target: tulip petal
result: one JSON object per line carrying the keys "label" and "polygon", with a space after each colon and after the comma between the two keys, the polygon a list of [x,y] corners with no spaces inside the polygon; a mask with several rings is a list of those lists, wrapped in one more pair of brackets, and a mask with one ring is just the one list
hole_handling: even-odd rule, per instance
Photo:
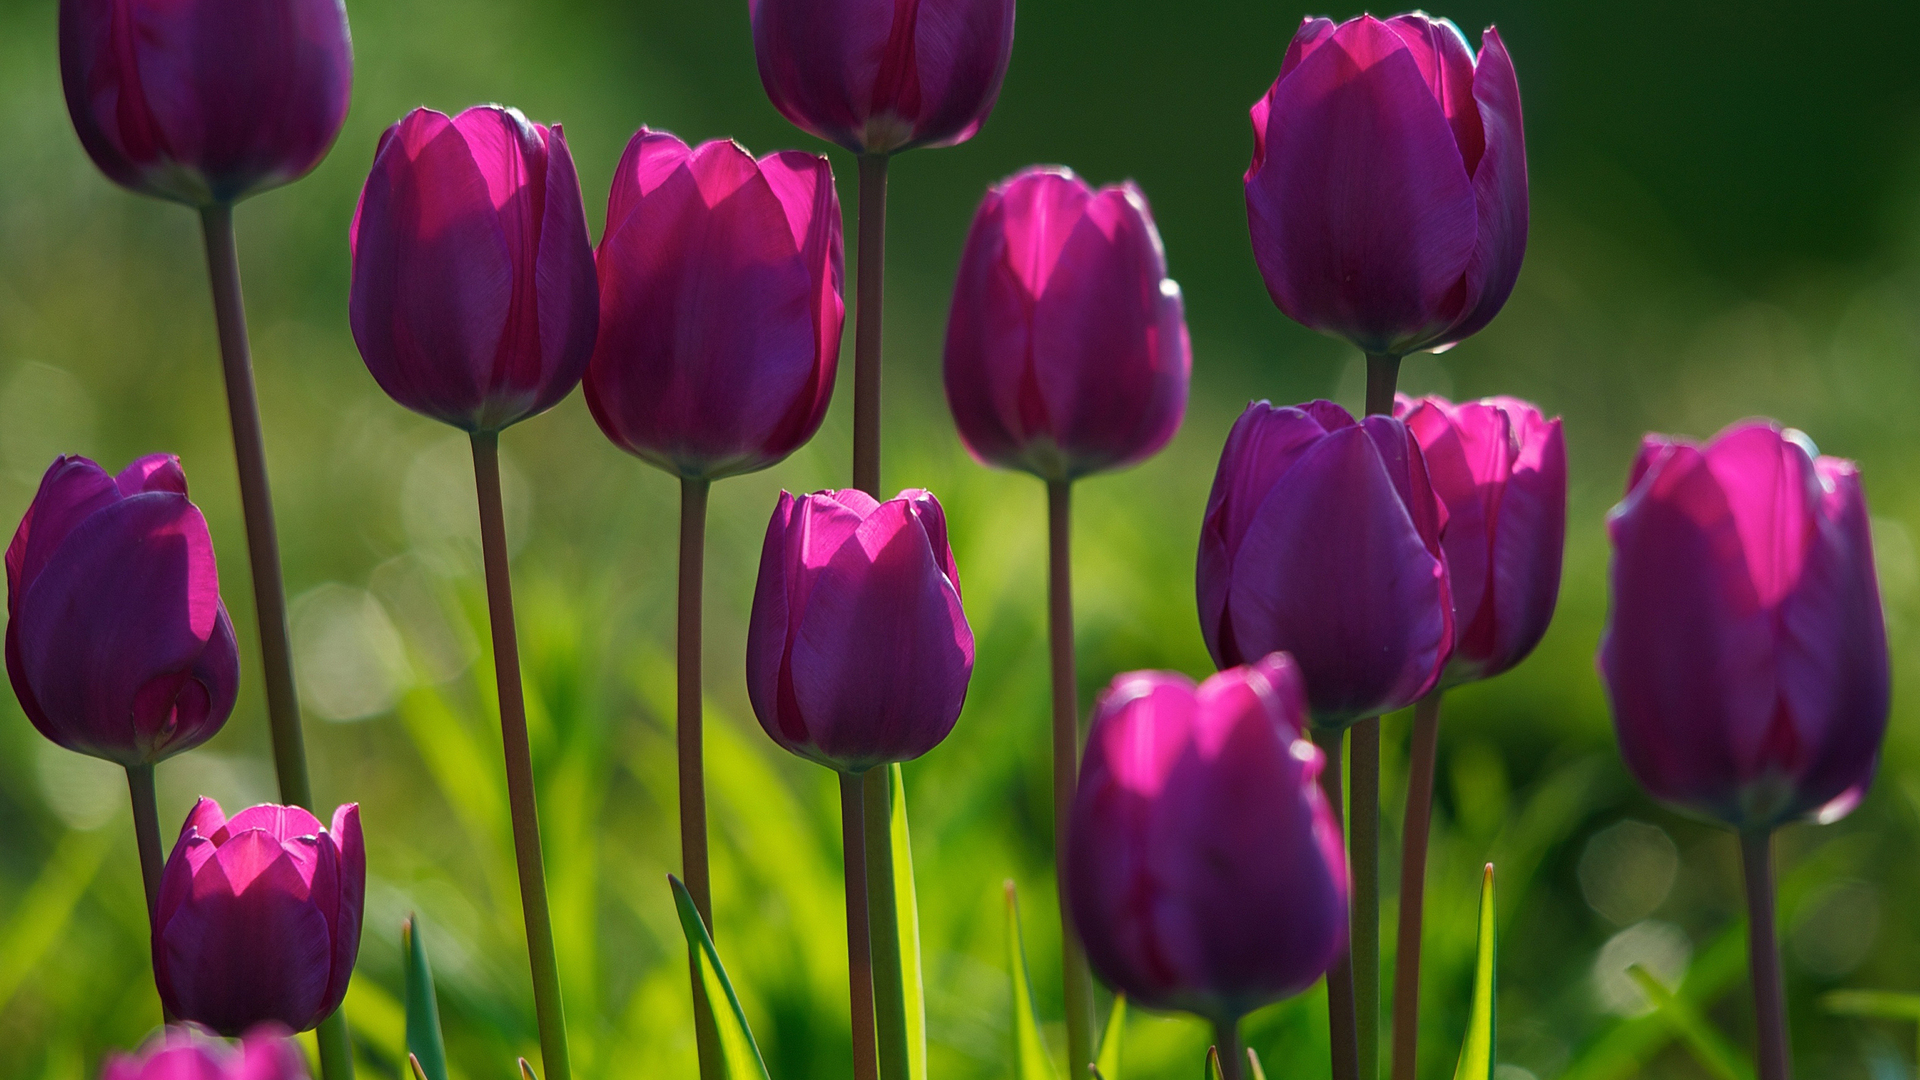
{"label": "tulip petal", "polygon": [[1484,151],[1485,137],[1478,106],[1474,98],[1475,58],[1463,34],[1451,20],[1435,18],[1416,12],[1396,16],[1386,21],[1386,25],[1406,44],[1433,96],[1440,104],[1453,131],[1465,168],[1470,176],[1474,173]]}
{"label": "tulip petal", "polygon": [[267,804],[247,808],[226,823],[226,829],[231,835],[250,830],[262,830],[280,842],[288,842],[297,838],[317,836],[324,830],[322,824],[312,813],[301,807]]}
{"label": "tulip petal", "polygon": [[1551,622],[1559,591],[1565,543],[1567,474],[1566,448],[1559,418],[1547,422],[1535,411],[1523,416],[1516,436],[1523,450],[1500,501],[1492,554],[1492,618],[1495,630],[1484,678],[1505,671],[1526,657],[1540,641]]}
{"label": "tulip petal", "polygon": [[337,851],[338,879],[338,897],[330,923],[333,949],[331,974],[322,1005],[323,1012],[331,1012],[344,999],[355,964],[362,931],[366,873],[365,850],[358,804],[348,804],[336,808],[329,831],[330,838]]}
{"label": "tulip petal", "polygon": [[1529,232],[1529,189],[1520,94],[1511,60],[1496,30],[1486,30],[1472,88],[1485,136],[1485,149],[1472,171],[1477,230],[1472,257],[1466,269],[1466,295],[1470,298],[1459,322],[1437,344],[1461,341],[1485,328],[1508,300],[1519,275]]}
{"label": "tulip petal", "polygon": [[527,355],[538,358],[538,368],[526,382],[517,384],[535,390],[529,416],[557,405],[579,385],[593,354],[599,319],[599,290],[592,245],[575,165],[561,127],[554,125],[549,132],[537,261],[534,268],[535,309],[538,314],[538,351]]}
{"label": "tulip petal", "polygon": [[13,611],[26,588],[35,580],[74,528],[95,512],[118,501],[120,493],[113,480],[97,465],[86,458],[61,456],[49,467],[4,556],[9,588],[9,613]]}
{"label": "tulip petal", "polygon": [[899,91],[890,95],[884,87],[885,68],[875,94],[875,113],[891,112],[912,120],[911,146],[948,146],[969,140],[984,123],[996,102],[1010,59],[1014,25],[1014,0],[908,0],[897,7],[913,11],[910,68],[904,67]]}
{"label": "tulip petal", "polygon": [[136,459],[115,477],[116,488],[122,497],[153,491],[172,492],[183,496],[188,495],[187,482],[177,456],[169,454],[156,454]]}
{"label": "tulip petal", "polygon": [[858,153],[865,152],[864,130],[880,68],[885,62],[900,0],[832,0],[827,4],[758,0],[750,11],[755,49],[762,81],[773,104],[789,120],[808,132]]}

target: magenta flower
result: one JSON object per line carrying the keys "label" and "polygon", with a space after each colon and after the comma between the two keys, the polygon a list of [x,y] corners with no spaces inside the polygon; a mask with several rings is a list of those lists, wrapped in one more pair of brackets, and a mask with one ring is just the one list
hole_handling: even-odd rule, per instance
{"label": "magenta flower", "polygon": [[945,387],[964,443],[981,461],[1059,481],[1139,462],[1164,447],[1181,423],[1187,398],[1191,353],[1179,288],[1167,275],[1165,253],[1144,197],[1131,183],[1094,190],[1068,170],[1034,167],[991,189],[975,215],[954,292],[945,353]]}
{"label": "magenta flower", "polygon": [[1627,496],[1608,517],[1614,548],[1611,616],[1599,656],[1625,761],[1647,791],[1667,802],[1744,830],[1765,829],[1806,815],[1835,820],[1858,804],[1872,778],[1889,711],[1889,655],[1873,561],[1868,510],[1854,463],[1818,455],[1804,436],[1761,420],[1731,426],[1705,445],[1650,434],[1635,462]]}
{"label": "magenta flower", "polygon": [[972,670],[975,643],[962,608],[959,582],[941,506],[929,492],[910,489],[883,503],[854,488],[795,497],[783,492],[769,525],[752,608],[747,651],[747,684],[753,708],[768,736],[790,752],[847,773],[920,757],[945,739],[959,716]]}
{"label": "magenta flower", "polygon": [[1499,397],[1456,405],[1438,396],[1415,400],[1401,396],[1394,410],[1419,442],[1434,489],[1449,513],[1444,542],[1455,615],[1456,641],[1443,683],[1450,686],[1495,676],[1515,666],[1535,648],[1550,624],[1559,588],[1565,537],[1567,485],[1566,449],[1560,419],[1547,420],[1537,407],[1518,399]]}
{"label": "magenta flower", "polygon": [[1457,26],[1416,12],[1383,21],[1365,15],[1337,26],[1325,18],[1307,18],[1289,46],[1277,81],[1251,111],[1255,147],[1244,183],[1255,256],[1274,302],[1285,314],[1311,328],[1349,341],[1371,354],[1399,355],[1453,344],[1483,329],[1504,305],[1517,279],[1528,235],[1528,189],[1520,95],[1512,63],[1496,29],[1486,29],[1477,60]]}
{"label": "magenta flower", "polygon": [[60,0],[59,51],[65,94],[72,122],[88,155],[111,180],[135,191],[196,206],[229,203],[300,178],[315,167],[331,147],[347,116],[352,80],[352,54],[345,9],[340,0]]}
{"label": "magenta flower", "polygon": [[748,0],[761,81],[774,106],[798,127],[858,154],[885,154],[920,146],[947,146],[971,139],[992,110],[1008,65],[1013,41],[1015,0]]}
{"label": "magenta flower", "polygon": [[202,797],[192,810],[165,866],[153,933],[153,963],[161,999],[174,1015],[230,1036],[271,1021],[301,1032],[315,1027],[335,1011],[344,997],[358,952],[367,871],[357,804],[337,808],[329,830],[303,808],[271,805],[254,806],[227,820],[216,802]]}
{"label": "magenta flower", "polygon": [[1151,1008],[1184,1010],[1223,1023],[1310,987],[1343,951],[1347,932],[1348,878],[1341,833],[1317,782],[1325,759],[1302,732],[1306,717],[1300,670],[1282,653],[1223,671],[1197,687],[1185,676],[1157,671],[1118,675],[1096,706],[1073,808],[1063,878],[1071,913],[1094,969],[1110,985]]}
{"label": "magenta flower", "polygon": [[186,480],[175,457],[155,454],[135,461],[115,478],[84,457],[60,457],[50,467],[5,553],[8,594],[5,657],[8,674],[26,716],[43,735],[60,746],[131,767],[147,765],[200,745],[220,730],[236,702],[239,668],[235,634],[221,599],[215,555],[205,519],[187,496]]}
{"label": "magenta flower", "polygon": [[560,127],[530,124],[517,110],[492,105],[470,108],[454,119],[426,108],[415,110],[383,134],[353,222],[350,315],[353,334],[369,371],[388,395],[409,409],[469,431],[497,431],[558,404],[577,385],[592,354],[599,309],[593,254],[575,167]]}
{"label": "magenta flower", "polygon": [[1223,668],[1250,663],[1274,651],[1290,651],[1304,673],[1314,725],[1332,730],[1410,705],[1436,684],[1452,649],[1455,623],[1440,535],[1448,517],[1433,490],[1419,446],[1403,423],[1382,415],[1357,422],[1336,403],[1317,401],[1299,407],[1275,408],[1262,401],[1249,406],[1228,436],[1208,504],[1199,547],[1197,581],[1203,635],[1216,663]]}
{"label": "magenta flower", "polygon": [[266,1024],[249,1031],[237,1047],[193,1025],[170,1025],[151,1037],[136,1055],[109,1053],[101,1071],[100,1080],[309,1080],[310,1075],[303,1053],[281,1025]]}
{"label": "magenta flower", "polygon": [[606,436],[628,451],[678,476],[710,480],[769,467],[805,443],[818,429],[832,394],[844,317],[841,215],[830,168],[823,157],[795,152],[773,154],[757,161],[735,142],[713,141],[693,150],[670,134],[641,129],[630,141],[614,178],[603,239],[599,250],[600,330],[584,387],[588,405]]}

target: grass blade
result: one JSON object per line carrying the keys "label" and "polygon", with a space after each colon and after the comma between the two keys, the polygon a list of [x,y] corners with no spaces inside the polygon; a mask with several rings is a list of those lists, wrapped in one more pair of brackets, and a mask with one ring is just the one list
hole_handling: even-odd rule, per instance
{"label": "grass blade", "polygon": [[1012,996],[1014,1043],[1014,1080],[1054,1080],[1055,1075],[1041,1039],[1032,1000],[1032,993],[1020,926],[1015,882],[1009,880],[1004,884],[1007,917],[1008,967],[1012,982]]}
{"label": "grass blade", "polygon": [[1456,1070],[1455,1080],[1492,1080],[1496,1062],[1497,1013],[1497,927],[1493,864],[1488,864],[1484,871],[1479,913],[1479,938],[1474,989],[1467,1033]]}
{"label": "grass blade", "polygon": [[410,914],[401,927],[405,969],[406,1048],[425,1080],[448,1080],[446,1056],[441,1023],[432,973],[415,915]]}
{"label": "grass blade", "polygon": [[926,1010],[917,900],[915,888],[903,773],[900,763],[890,765],[891,818],[890,827],[894,889],[909,1060],[909,1080],[927,1080]]}
{"label": "grass blade", "polygon": [[1210,1045],[1207,1053],[1204,1074],[1204,1080],[1223,1080],[1223,1075],[1220,1063],[1219,1051],[1217,1046]]}
{"label": "grass blade", "polygon": [[1122,1044],[1127,1012],[1127,1000],[1125,994],[1116,994],[1110,1016],[1097,1053],[1096,1068],[1103,1080],[1120,1080]]}
{"label": "grass blade", "polygon": [[1246,1048],[1250,1069],[1251,1080],[1266,1080],[1264,1069],[1260,1058],[1255,1050],[1250,1046]]}
{"label": "grass blade", "polygon": [[1753,1080],[1754,1071],[1696,1009],[1676,996],[1643,966],[1636,964],[1628,967],[1628,974],[1648,997],[1690,1050],[1698,1063],[1719,1080]]}
{"label": "grass blade", "polygon": [[684,884],[676,877],[669,875],[678,913],[697,971],[696,986],[711,1008],[718,1031],[723,1069],[728,1080],[770,1080],[764,1061],[751,1032],[738,998],[726,974],[707,930]]}

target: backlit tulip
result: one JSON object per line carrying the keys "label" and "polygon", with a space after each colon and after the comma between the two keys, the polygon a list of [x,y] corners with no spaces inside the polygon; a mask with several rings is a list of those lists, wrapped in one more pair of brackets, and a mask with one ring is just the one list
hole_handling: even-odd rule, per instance
{"label": "backlit tulip", "polygon": [[342,0],[60,0],[59,51],[66,98],[72,122],[86,151],[109,179],[136,191],[197,206],[231,202],[303,177],[325,156],[348,115],[353,58]]}
{"label": "backlit tulip", "polygon": [[793,753],[849,774],[921,756],[948,736],[961,710],[973,664],[974,642],[964,614],[943,511],[931,493],[912,489],[882,503],[854,488],[795,497],[783,492],[769,525],[749,623],[747,677],[750,700],[763,728],[774,741]]}
{"label": "backlit tulip", "polygon": [[1395,409],[1420,444],[1434,491],[1449,512],[1444,542],[1455,614],[1456,643],[1442,683],[1456,685],[1501,674],[1525,658],[1539,642],[1551,620],[1559,590],[1565,534],[1567,475],[1565,442],[1560,419],[1547,420],[1535,405],[1505,396],[1457,405],[1437,396],[1414,400],[1402,396]]}
{"label": "backlit tulip", "polygon": [[303,1052],[281,1026],[269,1024],[251,1030],[236,1046],[193,1025],[171,1025],[152,1036],[136,1055],[110,1054],[103,1065],[99,1080],[309,1080],[310,1075]]}
{"label": "backlit tulip", "polygon": [[24,713],[41,733],[62,747],[130,766],[148,765],[204,743],[221,729],[236,702],[239,668],[234,632],[219,594],[218,570],[206,521],[187,497],[187,484],[176,457],[155,454],[135,461],[115,477],[84,457],[60,457],[47,471],[5,554],[9,617],[4,644],[7,671]]}
{"label": "backlit tulip", "polygon": [[1304,674],[1314,725],[1332,730],[1412,704],[1436,684],[1453,645],[1453,611],[1440,537],[1447,513],[1434,494],[1419,446],[1402,422],[1382,415],[1358,421],[1332,402],[1316,401],[1299,407],[1275,408],[1262,401],[1249,406],[1228,436],[1208,503],[1199,549],[1197,578],[1202,631],[1216,663],[1223,668],[1244,664],[1275,651],[1291,652]]}
{"label": "backlit tulip", "polygon": [[598,260],[601,311],[599,335],[585,383],[586,401],[604,433],[621,447],[680,477],[709,480],[768,467],[803,445],[819,427],[832,394],[843,322],[841,215],[830,169],[824,157],[796,152],[772,154],[757,161],[735,142],[713,141],[692,150],[674,136],[642,128],[631,141],[615,175]]}
{"label": "backlit tulip", "polygon": [[1029,471],[1047,480],[1063,480],[1136,462],[1160,450],[1178,429],[1186,403],[1191,356],[1179,286],[1168,277],[1164,250],[1144,196],[1131,183],[1094,190],[1067,169],[1035,167],[990,190],[977,212],[962,258],[948,325],[944,372],[947,396],[963,440],[976,457],[990,464]]}
{"label": "backlit tulip", "polygon": [[358,952],[367,871],[357,804],[338,807],[328,829],[303,808],[266,805],[252,807],[227,820],[217,802],[202,797],[191,812],[165,866],[153,932],[153,961],[160,997],[174,1015],[232,1036],[265,1022],[277,1022],[297,1031],[309,1030],[333,1013],[343,999]]}
{"label": "backlit tulip", "polygon": [[1517,279],[1528,235],[1528,185],[1519,89],[1510,58],[1496,29],[1486,29],[1478,58],[1454,23],[1415,12],[1383,21],[1366,14],[1337,26],[1325,18],[1307,18],[1287,50],[1278,79],[1252,110],[1254,153],[1244,181],[1255,257],[1275,303],[1285,314],[1313,329],[1348,340],[1370,354],[1398,355],[1450,345],[1483,329],[1503,306]]}
{"label": "backlit tulip", "polygon": [[1869,516],[1856,465],[1818,454],[1804,436],[1761,420],[1731,426],[1706,444],[1649,435],[1633,468],[1627,496],[1608,517],[1614,547],[1611,618],[1599,655],[1624,758],[1635,776],[1656,798],[1744,830],[1761,830],[1807,815],[1830,821],[1853,809],[1871,782],[1889,711],[1889,655],[1872,554]]}
{"label": "backlit tulip", "polygon": [[577,386],[592,353],[599,308],[593,255],[574,163],[560,128],[530,123],[516,110],[490,105],[471,108],[454,118],[417,108],[383,134],[352,225],[351,327],[366,365],[383,390],[405,407],[468,431],[495,431],[550,408]]}
{"label": "backlit tulip", "polygon": [[914,147],[949,145],[966,141],[976,133],[995,104],[1008,64],[1013,41],[1015,0],[749,0],[752,31],[762,82],[775,107],[799,128],[858,153],[889,153]]}
{"label": "backlit tulip", "polygon": [[1096,705],[1072,814],[1063,878],[1070,910],[1093,967],[1113,988],[1154,1009],[1182,1009],[1223,1023],[1307,988],[1327,970],[1346,943],[1348,879],[1340,832],[1318,783],[1324,758],[1303,733],[1305,707],[1300,672],[1283,653],[1224,671],[1197,687],[1181,674],[1139,671],[1117,677]]}

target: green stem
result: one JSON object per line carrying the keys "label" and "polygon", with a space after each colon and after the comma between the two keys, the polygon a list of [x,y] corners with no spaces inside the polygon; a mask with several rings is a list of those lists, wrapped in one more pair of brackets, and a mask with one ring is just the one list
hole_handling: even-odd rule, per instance
{"label": "green stem", "polygon": [[[125,766],[133,814],[136,842],[141,868],[150,928],[156,918],[160,886],[164,865],[158,818],[153,765]],[[174,1018],[162,1001],[163,1023],[172,1023]]]}
{"label": "green stem", "polygon": [[[1333,1080],[1354,1080],[1358,1075],[1358,1049],[1353,966],[1350,934],[1348,948],[1343,948],[1327,972],[1330,1044]],[[1344,732],[1316,729],[1310,734],[1327,761],[1321,776],[1323,790],[1337,825],[1344,827],[1345,814],[1342,779]]]}
{"label": "green stem", "polygon": [[859,157],[859,198],[855,348],[853,466],[854,486],[878,498],[880,482],[881,357],[888,157],[880,154]]}
{"label": "green stem", "polygon": [[1352,726],[1350,738],[1350,856],[1352,880],[1352,921],[1350,930],[1356,1026],[1357,1065],[1359,1080],[1378,1080],[1380,987],[1379,857],[1380,832],[1380,719],[1371,717]]}
{"label": "green stem", "polygon": [[1240,1039],[1237,1021],[1216,1021],[1214,1027],[1214,1039],[1222,1080],[1243,1080],[1246,1070],[1245,1050]]}
{"label": "green stem", "polygon": [[1424,893],[1436,765],[1439,725],[1443,692],[1436,689],[1415,706],[1403,843],[1392,1025],[1393,1039],[1392,1080],[1415,1080],[1417,1063],[1419,990],[1422,941]]}
{"label": "green stem", "polygon": [[1791,1080],[1791,1062],[1781,963],[1777,940],[1772,830],[1742,832],[1740,838],[1746,895],[1749,912],[1749,970],[1755,1002],[1759,1080]]}
{"label": "green stem", "polygon": [[545,1080],[572,1080],[539,831],[535,786],[518,654],[499,469],[497,432],[475,432],[472,439],[484,563],[492,633],[509,801]]}
{"label": "green stem", "polygon": [[877,1080],[877,1071],[873,965],[871,943],[865,815],[862,778],[858,775],[842,773],[840,779],[849,969],[849,988],[854,1080]]}
{"label": "green stem", "polygon": [[[706,802],[704,789],[702,640],[704,543],[710,481],[682,478],[679,562],[677,648],[677,719],[676,730],[680,833],[685,886],[710,935],[716,933],[711,905]],[[690,958],[697,1049],[702,1080],[721,1080],[724,1070],[712,1008],[698,984],[699,975]]]}
{"label": "green stem", "polygon": [[882,1080],[909,1080],[909,1054],[905,995],[891,831],[892,819],[891,768],[881,766],[869,770],[862,776],[870,946],[873,969],[873,986],[879,1072]]}
{"label": "green stem", "polygon": [[[1071,581],[1071,481],[1048,481],[1049,533],[1049,630],[1052,690],[1052,746],[1056,879],[1065,881],[1065,851],[1077,781],[1080,742]],[[1093,1060],[1094,1002],[1090,970],[1067,906],[1065,887],[1058,889],[1062,931],[1063,975],[1070,1080],[1083,1080]]]}

